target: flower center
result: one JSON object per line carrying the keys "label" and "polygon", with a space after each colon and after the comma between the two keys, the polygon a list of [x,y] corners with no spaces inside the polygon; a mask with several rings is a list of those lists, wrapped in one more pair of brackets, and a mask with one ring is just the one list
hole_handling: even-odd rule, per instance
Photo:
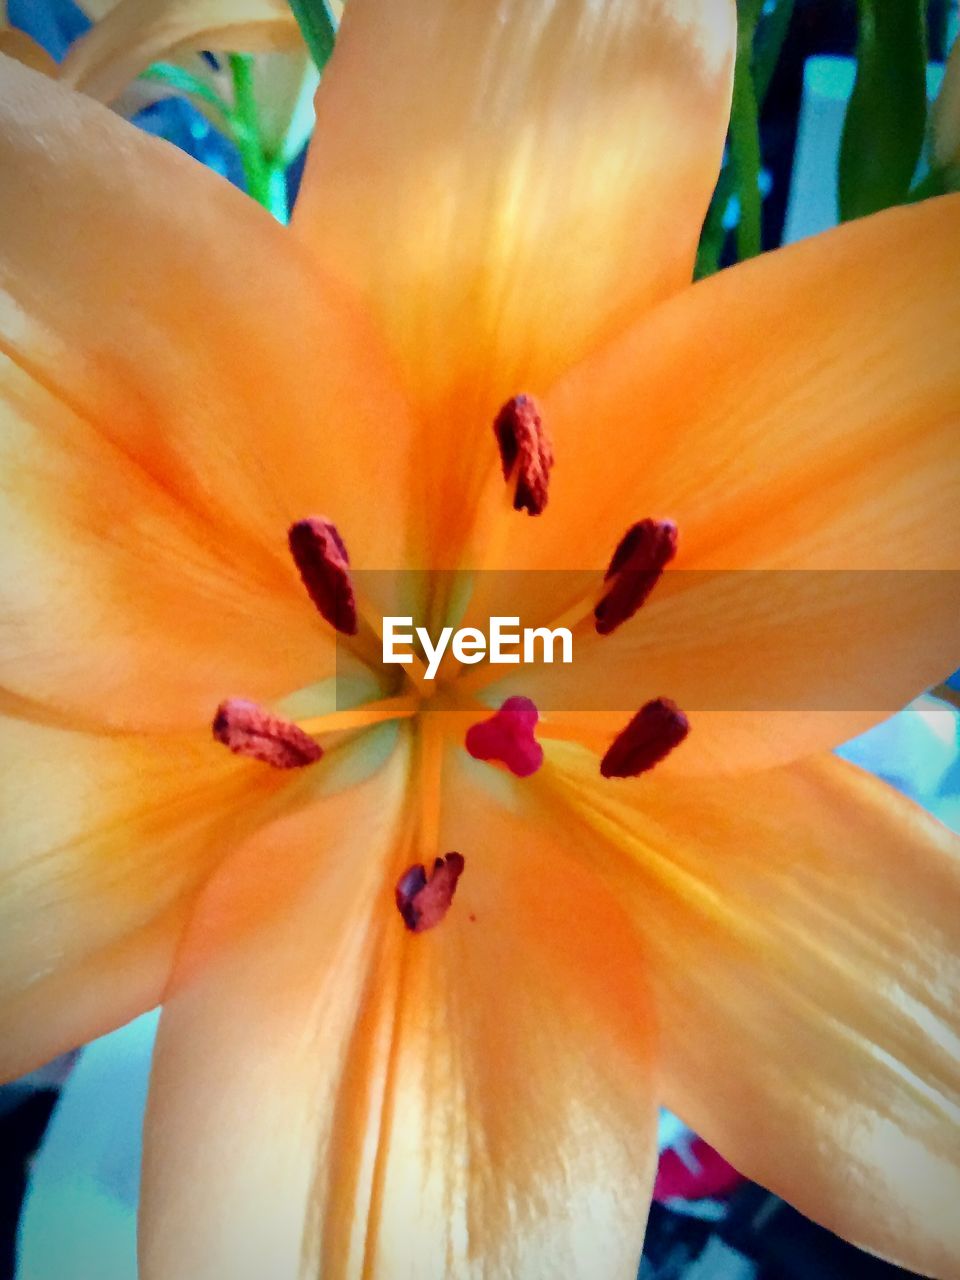
{"label": "flower center", "polygon": [[[213,737],[235,754],[257,760],[280,770],[300,768],[319,762],[325,752],[313,733],[360,729],[387,720],[411,717],[424,710],[419,695],[392,698],[296,724],[244,698],[230,698],[220,703],[212,722]],[[604,589],[592,612],[596,633],[606,637],[633,616],[645,602],[677,550],[677,527],[669,520],[644,518],[630,527],[617,546],[604,576]],[[359,617],[347,548],[335,524],[324,516],[311,516],[295,522],[288,531],[288,546],[308,596],[325,620],[343,636],[357,637]],[[517,394],[504,405],[493,423],[505,482],[513,483],[513,509],[539,516],[546,508],[554,453],[540,413],[532,397]],[[544,763],[544,751],[535,734],[540,718],[537,706],[528,697],[511,696],[494,713],[467,728],[463,746],[474,759],[501,764],[520,779],[534,775]],[[645,704],[616,737],[599,763],[604,778],[634,778],[653,768],[683,741],[690,729],[686,716],[671,700],[661,697]],[[395,902],[408,930],[418,934],[440,923],[450,908],[466,861],[458,851],[436,857],[429,874],[421,863],[408,867],[395,884]],[[436,821],[420,825],[423,844],[436,846]],[[439,802],[439,777],[431,787],[431,805]],[[428,752],[439,771],[442,752]],[[467,690],[457,691],[453,680],[454,704]],[[542,727],[549,738],[549,722]]]}

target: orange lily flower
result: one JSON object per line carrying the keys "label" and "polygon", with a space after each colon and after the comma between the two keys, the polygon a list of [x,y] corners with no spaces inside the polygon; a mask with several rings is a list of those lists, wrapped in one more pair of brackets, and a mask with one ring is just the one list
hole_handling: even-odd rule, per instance
{"label": "orange lily flower", "polygon": [[[727,124],[734,7],[720,1],[352,3],[317,99],[317,132],[291,229],[186,158],[66,88],[2,59],[3,509],[0,1062],[9,1076],[164,1001],[146,1132],[141,1251],[143,1280],[329,1276],[634,1276],[655,1164],[657,1103],[666,1102],[736,1166],[857,1243],[940,1277],[959,1276],[960,868],[956,839],[928,816],[827,749],[944,675],[956,653],[957,569],[960,203],[952,197],[877,216],[686,287]],[[411,610],[438,624],[452,608],[436,570],[481,570],[492,600],[513,568],[542,572],[538,609],[591,609],[624,530],[645,519],[663,540],[671,520],[688,588],[660,590],[609,635],[578,624],[578,669],[595,710],[560,711],[548,668],[527,668],[512,682],[442,671],[433,694],[415,668],[404,688],[370,656],[380,615]],[[689,711],[690,736],[638,778],[602,777],[613,739],[626,773],[645,749],[604,694],[624,680],[640,705],[665,695]],[[543,764],[521,777],[510,733],[484,730],[507,770],[467,754],[465,733],[515,692],[538,703]],[[908,570],[901,609],[891,612],[866,573],[816,600],[774,572],[762,601],[741,570]],[[358,634],[340,637],[309,601],[349,582],[356,591]],[[491,425],[519,392],[500,435],[540,515],[513,511]],[[216,731],[238,752],[304,757],[292,771],[228,752],[209,729],[225,699],[243,697],[270,710],[221,709]],[[822,705],[839,667],[849,672],[853,710],[781,710]],[[758,687],[788,690],[755,711],[728,711]],[[597,585],[589,603],[561,598],[575,570]],[[355,694],[350,710],[334,706],[334,675]]]}
{"label": "orange lily flower", "polygon": [[[156,60],[174,58],[207,49],[304,55],[305,51],[299,29],[286,0],[163,0],[96,0],[83,6],[95,21],[90,30],[73,43],[62,66],[63,81],[102,101],[113,102],[136,76]],[[202,60],[192,58],[185,65],[201,77],[205,70]]]}
{"label": "orange lily flower", "polygon": [[[320,79],[286,0],[85,0],[81,7],[92,21],[90,29],[74,41],[60,66],[32,39],[8,24],[4,4],[0,1],[0,50],[131,116],[173,91],[162,81],[136,79],[156,60],[172,62],[189,74],[189,82],[199,87],[186,95],[217,129],[225,128],[224,109],[235,107],[233,86],[228,71],[214,68],[200,53],[205,49],[252,51],[259,112],[259,131],[264,147],[285,164],[298,154],[312,127],[312,95]],[[330,0],[332,16],[338,21],[342,10],[340,0]]]}
{"label": "orange lily flower", "polygon": [[[128,115],[168,92],[156,80],[134,80],[156,60],[172,62],[187,70],[194,80],[211,91],[213,98],[187,92],[194,106],[221,130],[225,121],[215,101],[235,106],[232,80],[225,68],[215,69],[199,53],[206,49],[253,52],[260,134],[265,147],[288,164],[301,149],[312,127],[312,95],[320,78],[286,0],[123,0],[101,4],[96,23],[69,50],[61,71],[64,82]],[[338,19],[342,9],[339,0],[332,0],[332,11]]]}

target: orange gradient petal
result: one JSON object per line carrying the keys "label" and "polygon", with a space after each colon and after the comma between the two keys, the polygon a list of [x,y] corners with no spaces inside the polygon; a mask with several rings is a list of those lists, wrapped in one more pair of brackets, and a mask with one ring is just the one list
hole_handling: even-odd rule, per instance
{"label": "orange gradient petal", "polygon": [[737,266],[692,287],[574,372],[544,400],[557,455],[547,513],[511,545],[511,567],[603,567],[628,525],[645,516],[674,519],[680,529],[676,568],[900,569],[960,567],[960,527],[954,517],[960,488],[960,452],[956,447],[956,422],[960,409],[960,367],[953,338],[960,321],[960,298],[951,284],[960,268],[960,202],[960,195],[884,212]]}
{"label": "orange gradient petal", "polygon": [[336,522],[355,563],[388,567],[406,560],[408,418],[365,327],[351,308],[331,294],[293,238],[252,201],[166,144],[140,133],[96,104],[2,59],[0,159],[7,177],[0,213],[4,266],[0,304],[0,393],[3,413],[0,680],[16,693],[124,727],[197,724],[226,696],[271,697],[317,680],[334,670],[332,634],[308,601],[286,546],[287,526],[307,514],[322,513]]}
{"label": "orange gradient petal", "polygon": [[[181,955],[182,971],[163,1014],[148,1126],[141,1260],[144,1279],[277,1276],[369,1277],[514,1275],[592,1279],[635,1275],[655,1155],[653,1098],[650,1089],[648,1005],[631,960],[630,933],[609,897],[522,822],[497,807],[504,797],[477,780],[475,765],[464,756],[444,788],[438,843],[398,840],[400,781],[382,777],[331,813],[302,814],[272,849],[234,860],[206,895]],[[448,916],[428,933],[407,933],[393,902],[393,881],[408,862],[429,859],[438,848],[462,849],[467,864]],[[277,868],[283,902],[268,912],[257,904],[258,860]]]}
{"label": "orange gradient petal", "polygon": [[956,663],[960,609],[960,571],[914,572],[896,569],[888,572],[820,570],[686,573],[669,574],[635,617],[604,638],[587,625],[577,634],[569,666],[535,664],[486,688],[482,696],[494,706],[517,691],[533,699],[547,721],[543,732],[570,734],[602,751],[643,703],[667,695],[685,711],[692,727],[687,741],[665,762],[670,770],[697,773],[772,767],[835,746],[890,715],[948,674]]}
{"label": "orange gradient petal", "polygon": [[48,76],[57,75],[57,64],[41,45],[24,32],[9,24],[4,15],[5,6],[0,5],[0,54],[10,57]]}
{"label": "orange gradient petal", "polygon": [[0,809],[4,813],[0,852],[0,1076],[7,1080],[65,1050],[119,1025],[159,1002],[192,894],[219,859],[257,823],[266,820],[291,777],[235,759],[207,735],[95,736],[12,717],[0,717]]}
{"label": "orange gradient petal", "polygon": [[[727,271],[660,308],[624,340],[573,372],[545,401],[557,453],[548,508],[539,520],[513,524],[486,560],[486,568],[595,569],[595,595],[612,551],[629,525],[645,516],[674,520],[680,529],[678,558],[641,612],[607,639],[596,639],[588,623],[594,596],[580,602],[585,623],[572,668],[539,668],[523,688],[546,709],[594,713],[557,717],[590,741],[617,732],[625,712],[653,696],[669,695],[694,715],[694,731],[670,768],[766,767],[838,744],[944,677],[954,663],[960,563],[960,452],[955,441],[960,404],[960,367],[951,337],[960,323],[960,300],[951,282],[960,265],[960,199],[947,198],[865,220]],[[567,611],[574,574],[556,573],[529,576],[528,623]],[[485,694],[493,701],[510,690],[502,686]]]}
{"label": "orange gradient petal", "polygon": [[514,393],[538,391],[648,307],[689,282],[699,230],[719,166],[729,107],[735,10],[729,0],[618,0],[604,5],[546,0],[473,0],[453,5],[437,0],[352,0],[316,99],[318,123],[292,225],[329,271],[359,290],[383,329],[427,422],[428,444],[422,459],[423,500],[440,507],[432,550],[438,555],[463,532],[457,522],[475,504],[477,483],[497,465],[490,427],[499,405]]}
{"label": "orange gradient petal", "polygon": [[832,756],[747,779],[686,782],[652,778],[619,784],[602,783],[576,748],[548,748],[548,758],[589,841],[600,841],[593,860],[611,879],[644,940],[658,1008],[665,1102],[738,1168],[845,1238],[925,1274],[951,1279],[960,1274],[960,1233],[955,1208],[960,1196],[960,840],[885,784]]}

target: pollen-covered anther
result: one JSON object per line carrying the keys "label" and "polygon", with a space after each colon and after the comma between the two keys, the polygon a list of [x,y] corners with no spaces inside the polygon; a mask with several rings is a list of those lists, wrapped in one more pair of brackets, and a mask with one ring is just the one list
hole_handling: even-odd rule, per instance
{"label": "pollen-covered anther", "polygon": [[540,515],[547,504],[550,472],[555,462],[551,443],[534,400],[528,395],[517,395],[505,403],[494,421],[494,430],[498,443],[504,480],[509,482],[514,473],[516,477],[513,506],[516,511],[525,510],[531,515]]}
{"label": "pollen-covered anther", "polygon": [[647,518],[632,525],[617,546],[604,577],[611,585],[594,609],[596,630],[601,635],[609,634],[638,611],[652,592],[664,569],[675,556],[678,542],[678,528],[672,521]]}
{"label": "pollen-covered anther", "polygon": [[543,763],[543,747],[535,740],[534,731],[540,717],[536,705],[528,698],[516,696],[507,699],[493,716],[470,727],[466,733],[465,744],[467,751],[473,758],[484,761],[494,760],[503,764],[518,777],[528,777],[537,771]]}
{"label": "pollen-covered anther", "polygon": [[450,908],[465,861],[459,852],[449,852],[445,856],[436,858],[429,877],[422,864],[414,864],[401,875],[395,887],[396,904],[406,927],[412,932],[421,933],[440,923]]}
{"label": "pollen-covered anther", "polygon": [[218,707],[212,726],[214,738],[226,746],[235,754],[255,759],[279,769],[299,768],[314,763],[322,757],[323,749],[315,740],[295,724],[273,714],[251,701],[240,699],[227,699]]}
{"label": "pollen-covered anther", "polygon": [[616,738],[605,754],[600,765],[600,773],[607,778],[624,778],[637,776],[653,768],[683,742],[689,731],[689,721],[681,709],[668,698],[658,698],[645,704]]}
{"label": "pollen-covered anther", "polygon": [[289,547],[303,583],[312,601],[325,620],[341,633],[354,636],[358,629],[355,595],[349,569],[349,557],[344,543],[335,525],[323,517],[315,516],[300,520],[292,525],[288,532]]}

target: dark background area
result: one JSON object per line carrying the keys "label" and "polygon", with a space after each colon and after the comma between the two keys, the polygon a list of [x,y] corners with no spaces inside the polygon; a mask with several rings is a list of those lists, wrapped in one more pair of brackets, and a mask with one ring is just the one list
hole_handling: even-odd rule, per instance
{"label": "dark background area", "polygon": [[[790,173],[795,147],[805,61],[810,56],[827,54],[853,56],[856,50],[857,30],[857,0],[796,0],[794,13],[764,107],[761,122],[761,140],[764,166],[772,175],[772,187],[763,204],[763,243],[765,249],[775,248],[780,242],[786,213]],[[930,0],[928,7],[928,53],[931,61],[944,60],[947,19],[952,0]],[[729,243],[724,265],[733,260]]]}

